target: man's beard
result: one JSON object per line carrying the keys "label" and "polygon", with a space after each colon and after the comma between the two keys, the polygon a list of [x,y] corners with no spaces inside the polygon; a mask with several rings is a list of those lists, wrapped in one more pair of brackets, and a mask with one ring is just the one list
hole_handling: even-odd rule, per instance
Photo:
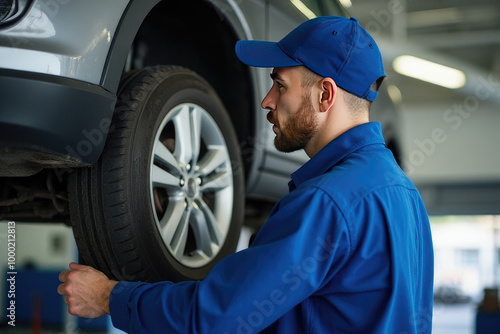
{"label": "man's beard", "polygon": [[274,117],[272,112],[267,113],[267,117],[268,121],[276,125],[279,129],[274,140],[274,145],[278,151],[289,153],[297,150],[304,149],[307,144],[317,130],[317,122],[314,109],[310,101],[310,93],[302,96],[302,101],[295,114],[284,121],[283,128]]}

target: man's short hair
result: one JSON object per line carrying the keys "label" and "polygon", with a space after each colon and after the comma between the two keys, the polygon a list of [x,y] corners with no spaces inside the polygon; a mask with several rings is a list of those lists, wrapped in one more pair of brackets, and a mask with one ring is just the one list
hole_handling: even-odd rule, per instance
{"label": "man's short hair", "polygon": [[[350,110],[355,114],[352,116],[359,116],[360,113],[364,111],[369,111],[372,105],[372,101],[359,97],[340,88],[344,91],[344,99]],[[382,77],[376,81],[371,85],[371,90],[378,92],[384,78]]]}
{"label": "man's short hair", "polygon": [[324,78],[323,77],[317,74],[306,67],[304,66],[299,66],[300,71],[301,69],[302,77],[302,87],[307,88],[312,88],[312,86],[320,80]]}
{"label": "man's short hair", "polygon": [[[354,117],[359,116],[361,112],[370,110],[372,102],[366,99],[357,96],[339,87],[344,93],[344,100],[352,112]],[[302,74],[302,87],[309,89],[316,83],[324,77],[317,74],[304,66],[299,66]],[[374,91],[378,91],[382,82],[384,78],[382,77],[372,84],[371,89]]]}

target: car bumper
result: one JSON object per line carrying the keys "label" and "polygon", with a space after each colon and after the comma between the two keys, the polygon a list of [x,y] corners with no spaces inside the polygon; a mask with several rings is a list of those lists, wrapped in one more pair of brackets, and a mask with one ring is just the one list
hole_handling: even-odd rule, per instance
{"label": "car bumper", "polygon": [[7,70],[0,70],[0,176],[26,176],[34,174],[43,168],[62,168],[87,166],[96,162],[102,151],[113,113],[116,97],[101,87],[75,80],[36,73]]}

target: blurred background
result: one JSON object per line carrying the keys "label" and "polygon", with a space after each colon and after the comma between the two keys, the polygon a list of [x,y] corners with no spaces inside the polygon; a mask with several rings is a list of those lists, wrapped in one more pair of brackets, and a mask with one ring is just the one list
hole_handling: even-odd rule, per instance
{"label": "blurred background", "polygon": [[[340,0],[350,15],[354,16],[373,36],[381,48],[388,77],[384,84],[395,113],[389,113],[392,123],[398,124],[391,129],[396,158],[420,191],[429,212],[434,241],[435,257],[435,273],[433,334],[476,334],[476,319],[484,315],[491,332],[486,330],[481,333],[498,333],[500,326],[500,312],[498,308],[498,288],[500,281],[500,130],[500,1],[496,0]],[[60,324],[60,313],[67,317],[64,333],[100,331],[107,323],[96,323],[68,316],[58,295],[53,294],[58,283],[51,279],[71,261],[76,261],[78,257],[71,229],[61,224],[25,224],[17,224],[17,266],[27,268],[44,268],[51,278],[46,281],[43,277],[25,284],[39,284],[53,293],[49,296],[35,296],[34,307],[18,313],[18,320],[31,319],[34,313],[50,321],[44,332],[61,333],[60,327],[50,328],[51,313],[56,315],[53,323]],[[241,239],[239,249],[245,248],[251,233],[262,221],[262,215],[255,219],[249,214]],[[7,224],[0,224],[0,244],[3,250],[7,242]],[[49,300],[52,306],[50,310],[37,309],[37,300]],[[1,293],[0,316],[4,319],[5,294]],[[312,1],[292,1],[298,3],[313,10]],[[5,268],[8,257],[1,255],[0,268]],[[5,280],[1,279],[0,289],[5,292]],[[239,4],[249,0],[238,0]]]}

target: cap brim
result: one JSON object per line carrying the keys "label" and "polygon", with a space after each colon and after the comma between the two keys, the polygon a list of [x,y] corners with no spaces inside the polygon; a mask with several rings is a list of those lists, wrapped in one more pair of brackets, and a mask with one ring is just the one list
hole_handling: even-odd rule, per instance
{"label": "cap brim", "polygon": [[276,42],[259,41],[249,40],[242,41],[237,41],[235,48],[236,54],[241,61],[249,66],[260,67],[288,67],[301,65],[303,64],[291,58],[285,53],[281,49]]}

